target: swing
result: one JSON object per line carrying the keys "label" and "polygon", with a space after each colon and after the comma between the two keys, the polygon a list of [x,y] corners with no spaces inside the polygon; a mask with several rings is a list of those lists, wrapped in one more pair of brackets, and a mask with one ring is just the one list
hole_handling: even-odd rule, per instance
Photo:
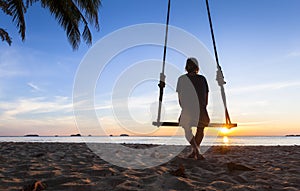
{"label": "swing", "polygon": [[[228,129],[235,127],[237,127],[237,123],[231,123],[231,122],[228,111],[226,101],[226,97],[225,93],[224,84],[226,84],[221,67],[219,63],[216,45],[213,28],[212,21],[210,13],[209,4],[208,0],[206,0],[206,5],[207,11],[210,27],[211,36],[213,44],[215,59],[217,66],[217,79],[218,84],[220,87],[222,99],[224,105],[225,111],[225,116],[226,122],[224,123],[209,123],[207,127],[227,128]],[[159,101],[158,112],[157,120],[152,123],[153,125],[158,127],[163,126],[180,126],[179,122],[162,122],[160,121],[161,115],[162,102],[163,98],[163,93],[165,85],[165,79],[166,77],[164,73],[165,71],[165,64],[167,48],[168,31],[170,12],[170,0],[168,0],[168,6],[167,17],[165,35],[164,49],[163,56],[163,62],[162,71],[160,74],[160,81],[158,85],[160,89],[159,97]]]}

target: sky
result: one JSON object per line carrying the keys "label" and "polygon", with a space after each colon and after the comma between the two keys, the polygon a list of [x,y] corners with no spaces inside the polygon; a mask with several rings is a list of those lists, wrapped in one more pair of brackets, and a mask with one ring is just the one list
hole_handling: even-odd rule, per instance
{"label": "sky", "polygon": [[[81,64],[91,50],[97,46],[97,42],[122,28],[137,24],[154,23],[164,24],[166,19],[167,0],[154,0],[150,1],[132,0],[128,1],[114,0],[103,0],[99,12],[100,20],[100,31],[92,30],[93,38],[93,46],[88,46],[82,42],[78,50],[73,51],[67,40],[65,33],[48,11],[42,8],[37,4],[29,8],[26,14],[26,40],[22,42],[15,26],[9,17],[0,12],[0,27],[8,30],[14,41],[10,47],[5,42],[0,42],[0,136],[22,136],[26,134],[53,135],[68,135],[76,133],[100,135],[97,130],[84,131],[94,125],[86,121],[85,127],[79,126],[74,113],[73,96],[73,90],[75,79]],[[210,0],[210,4],[220,62],[227,83],[225,86],[229,111],[232,122],[238,123],[238,127],[230,131],[228,135],[237,136],[279,136],[289,134],[300,134],[300,81],[298,71],[300,71],[300,0]],[[150,125],[155,116],[158,93],[157,81],[153,80],[142,82],[132,89],[129,96],[117,101],[116,105],[122,107],[123,100],[128,100],[131,119],[122,116],[117,120],[112,101],[114,88],[122,78],[122,75],[137,63],[152,60],[158,61],[162,59],[162,46],[143,46],[131,48],[117,55],[112,59],[99,76],[97,83],[94,89],[94,108],[101,127],[107,135],[111,134],[116,135],[123,133],[148,136],[161,135],[173,135],[178,128],[157,128]],[[204,0],[173,0],[171,6],[170,25],[181,29],[194,36],[213,54],[212,45]],[[172,87],[167,87],[164,101],[165,119],[172,121],[176,121],[180,112],[180,108],[177,102],[176,93]],[[184,74],[185,56],[173,50],[168,50],[167,62],[172,64]],[[160,71],[160,62],[155,67],[147,68],[141,72],[144,76],[155,68],[158,80]],[[221,103],[209,109],[209,113],[224,113]],[[210,65],[208,73],[201,73],[208,76],[216,66]],[[138,36],[132,35],[123,37],[132,40]],[[213,87],[214,79],[210,78],[210,86]],[[210,99],[219,103],[216,97]],[[99,51],[99,56],[105,56]]]}

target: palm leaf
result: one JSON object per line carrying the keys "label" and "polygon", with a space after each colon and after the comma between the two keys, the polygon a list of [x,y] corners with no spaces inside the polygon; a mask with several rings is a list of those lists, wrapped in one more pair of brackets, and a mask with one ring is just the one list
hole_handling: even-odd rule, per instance
{"label": "palm leaf", "polygon": [[27,7],[32,6],[33,3],[40,1],[41,0],[26,0],[26,8],[29,8]]}
{"label": "palm leaf", "polygon": [[8,10],[9,6],[6,0],[0,0],[0,7],[4,13],[11,16],[13,14]]}
{"label": "palm leaf", "polygon": [[92,41],[92,35],[88,27],[88,25],[85,25],[84,30],[82,34],[83,39],[85,40],[88,45],[91,45]]}
{"label": "palm leaf", "polygon": [[6,41],[10,46],[12,42],[10,35],[9,37],[9,35],[4,29],[0,28],[0,37],[2,41]]}
{"label": "palm leaf", "polygon": [[[61,27],[65,30],[69,43],[71,44],[73,49],[77,49],[79,46],[82,37],[85,42],[89,45],[92,43],[92,35],[89,26],[89,24],[93,25],[99,31],[98,11],[101,4],[101,0],[25,0],[26,6],[24,6],[23,0],[0,0],[0,7],[4,13],[12,16],[13,20],[16,24],[23,41],[25,38],[25,23],[24,14],[29,6],[30,6],[34,3],[40,2],[42,7],[48,9],[58,22]],[[3,29],[1,39],[7,39],[5,35],[3,35],[8,33]],[[82,33],[81,34],[80,29],[83,29]]]}
{"label": "palm leaf", "polygon": [[13,22],[15,22],[17,26],[19,34],[21,35],[22,40],[25,40],[25,30],[26,30],[24,14],[26,11],[26,9],[24,5],[22,0],[6,0],[8,7],[7,9],[9,13],[10,12],[13,18],[12,17]]}
{"label": "palm leaf", "polygon": [[[56,19],[66,32],[67,37],[69,41],[73,48],[73,49],[77,49],[79,46],[81,38],[80,28],[82,23],[84,24],[83,29],[82,36],[84,41],[89,45],[92,43],[92,35],[88,25],[87,19],[94,24],[94,25],[99,30],[98,17],[98,11],[100,4],[100,0],[87,0],[87,2],[75,0],[76,4],[71,0],[63,0],[65,1],[57,0],[51,0],[53,1],[45,0],[41,0],[41,3],[44,8],[48,8],[50,12]],[[27,0],[31,2],[36,0]]]}
{"label": "palm leaf", "polygon": [[98,10],[101,5],[101,1],[99,0],[74,0],[76,4],[77,4],[80,9],[84,11],[85,16],[89,22],[93,24],[98,31],[99,29],[98,12]]}
{"label": "palm leaf", "polygon": [[77,49],[79,47],[80,41],[80,35],[79,26],[81,17],[79,12],[75,10],[74,9],[74,5],[75,6],[71,0],[63,0],[65,1],[58,0],[54,0],[50,1],[46,0],[41,0],[42,5],[44,8],[48,8],[50,12],[56,19],[66,32],[67,37],[69,41],[73,48],[73,49]]}

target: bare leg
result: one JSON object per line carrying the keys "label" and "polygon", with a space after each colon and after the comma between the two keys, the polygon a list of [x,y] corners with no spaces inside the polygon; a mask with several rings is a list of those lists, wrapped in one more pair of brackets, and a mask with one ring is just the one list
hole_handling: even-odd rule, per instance
{"label": "bare leg", "polygon": [[201,155],[199,151],[199,147],[196,142],[195,138],[193,137],[191,141],[190,142],[191,145],[193,149],[192,153],[187,157],[192,158],[193,158],[197,160],[204,160],[205,158]]}
{"label": "bare leg", "polygon": [[[195,142],[197,146],[198,150],[200,147],[200,145],[203,139],[204,135],[204,127],[199,126],[198,128],[197,126],[197,131],[195,137]],[[199,160],[203,160],[205,159],[200,153],[199,151],[197,155],[197,153],[195,153],[197,159]]]}
{"label": "bare leg", "polygon": [[190,144],[192,148],[192,153],[187,157],[190,158],[196,158],[197,160],[197,156],[199,156],[200,155],[198,146],[197,145],[195,138],[192,133],[191,127],[183,127],[185,131],[185,136],[188,141]]}
{"label": "bare leg", "polygon": [[204,127],[197,127],[197,130],[195,138],[196,143],[199,148],[200,146],[200,145],[203,139],[204,135]]}
{"label": "bare leg", "polygon": [[194,137],[193,137],[190,142],[191,146],[192,146],[193,152],[195,156],[195,157],[199,155],[200,153],[199,154],[199,149],[197,145]]}
{"label": "bare leg", "polygon": [[190,142],[191,142],[191,141],[194,137],[193,132],[192,134],[192,130],[190,126],[183,126],[183,128],[185,132],[185,136],[187,141]]}

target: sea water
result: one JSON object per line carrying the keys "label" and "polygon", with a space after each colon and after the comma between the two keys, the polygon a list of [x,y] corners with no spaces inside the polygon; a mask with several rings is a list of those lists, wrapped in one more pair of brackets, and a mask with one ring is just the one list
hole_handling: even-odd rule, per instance
{"label": "sea water", "polygon": [[[5,136],[7,137],[0,137],[0,142],[27,142],[50,143],[54,142],[63,143],[116,143],[139,144],[144,144],[183,145],[188,145],[189,143],[185,140],[184,136],[166,137],[156,136],[158,137],[151,137],[119,136],[110,137],[104,136],[75,137],[64,136],[54,137],[47,136],[29,137],[11,137]],[[212,137],[206,136],[203,141],[201,145],[210,146],[214,145],[249,146],[278,146],[276,145],[285,146],[292,146],[296,145],[300,146],[300,137],[273,136],[265,137],[243,136],[239,137],[235,136],[235,137],[226,136]]]}

